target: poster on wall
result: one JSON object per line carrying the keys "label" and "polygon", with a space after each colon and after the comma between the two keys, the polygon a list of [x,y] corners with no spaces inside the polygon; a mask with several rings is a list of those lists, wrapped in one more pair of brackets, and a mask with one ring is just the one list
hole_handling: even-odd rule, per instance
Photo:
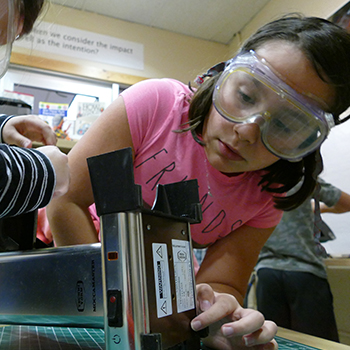
{"label": "poster on wall", "polygon": [[10,91],[5,89],[3,92],[2,96],[8,98],[13,99],[20,100],[26,103],[31,106],[32,110],[33,109],[34,103],[34,97],[33,95],[20,92],[16,91]]}
{"label": "poster on wall", "polygon": [[55,55],[59,55],[71,57],[119,66],[140,70],[144,70],[144,56],[143,54],[144,48],[143,44],[133,42],[84,30],[81,30],[66,26],[44,22],[39,22],[33,29],[31,33],[18,40],[15,41],[14,46],[51,53]]}
{"label": "poster on wall", "polygon": [[40,101],[42,102],[39,102],[39,115],[44,119],[50,124],[50,126],[58,125],[63,118],[68,116],[67,115],[68,107],[69,105],[64,103],[60,103],[44,102]]}
{"label": "poster on wall", "polygon": [[75,130],[75,134],[79,137],[83,136],[93,123],[100,115],[104,111],[105,107],[105,103],[99,102],[78,102],[78,111],[76,121]]}
{"label": "poster on wall", "polygon": [[67,115],[69,104],[62,103],[58,103],[46,102],[41,101],[39,104],[39,116],[46,122],[50,125],[56,134],[56,137],[69,139],[67,132],[63,130],[63,126],[65,119]]}

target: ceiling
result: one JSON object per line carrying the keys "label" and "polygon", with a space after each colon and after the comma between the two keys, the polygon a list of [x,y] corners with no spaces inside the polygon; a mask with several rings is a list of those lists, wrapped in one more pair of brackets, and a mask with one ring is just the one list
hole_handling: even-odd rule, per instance
{"label": "ceiling", "polygon": [[127,21],[157,28],[194,37],[224,44],[228,44],[235,34],[243,28],[270,0],[50,0],[54,3]]}

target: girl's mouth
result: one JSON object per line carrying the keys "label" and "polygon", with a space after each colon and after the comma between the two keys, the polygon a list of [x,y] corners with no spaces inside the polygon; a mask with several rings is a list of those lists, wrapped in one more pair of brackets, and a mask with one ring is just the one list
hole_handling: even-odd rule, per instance
{"label": "girl's mouth", "polygon": [[219,150],[222,155],[226,158],[230,160],[237,161],[244,160],[244,158],[240,155],[238,151],[234,149],[225,143],[219,140]]}

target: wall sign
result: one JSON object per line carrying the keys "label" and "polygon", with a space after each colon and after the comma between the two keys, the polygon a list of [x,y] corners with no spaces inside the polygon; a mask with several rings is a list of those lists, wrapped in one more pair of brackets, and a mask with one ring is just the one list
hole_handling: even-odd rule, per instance
{"label": "wall sign", "polygon": [[141,44],[95,33],[81,30],[61,25],[44,22],[39,22],[30,34],[16,41],[13,46],[15,46],[67,56],[87,60],[141,70],[145,69],[144,68],[143,45]]}

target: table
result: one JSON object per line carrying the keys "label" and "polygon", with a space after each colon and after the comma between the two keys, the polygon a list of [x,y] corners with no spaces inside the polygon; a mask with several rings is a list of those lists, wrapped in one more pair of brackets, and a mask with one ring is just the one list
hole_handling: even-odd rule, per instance
{"label": "table", "polygon": [[291,349],[296,350],[307,350],[311,349],[324,350],[350,350],[350,346],[330,341],[316,337],[293,331],[279,327],[276,339],[279,345],[279,350],[287,350]]}
{"label": "table", "polygon": [[[72,328],[59,327],[25,326],[4,326],[0,328],[0,346],[1,350],[76,350],[104,350],[104,331],[100,329]],[[279,345],[279,350],[350,350],[350,346],[344,345],[285,329],[279,328],[276,339]]]}

